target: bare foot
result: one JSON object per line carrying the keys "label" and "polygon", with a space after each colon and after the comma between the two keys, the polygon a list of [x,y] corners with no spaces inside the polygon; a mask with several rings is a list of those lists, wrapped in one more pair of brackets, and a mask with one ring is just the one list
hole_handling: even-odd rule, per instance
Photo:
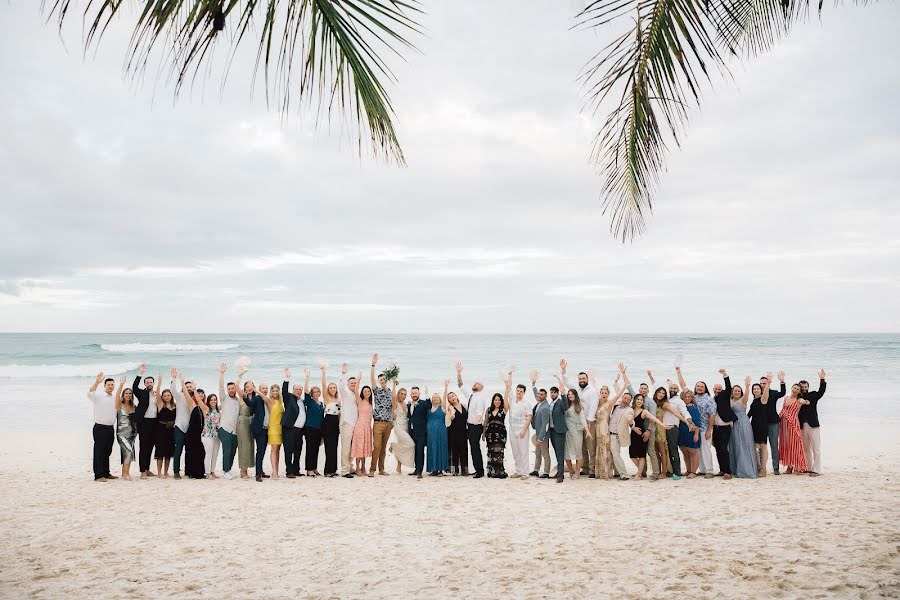
{"label": "bare foot", "polygon": [[132,481],[132,479],[130,475],[123,475],[122,477],[123,479],[128,481]]}

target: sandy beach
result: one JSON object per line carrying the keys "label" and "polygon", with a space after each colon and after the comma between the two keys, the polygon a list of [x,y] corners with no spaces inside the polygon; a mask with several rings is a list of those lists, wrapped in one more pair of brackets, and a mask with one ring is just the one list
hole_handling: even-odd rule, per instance
{"label": "sandy beach", "polygon": [[4,433],[0,458],[0,531],[2,535],[0,595],[5,598],[151,598],[173,595],[190,598],[512,597],[516,598],[779,597],[891,598],[900,595],[900,441],[885,434],[876,448],[870,428],[849,427],[824,437],[827,469],[822,477],[775,475],[757,481],[685,480],[678,482],[511,480],[391,477],[268,481],[146,481],[94,483],[90,474],[90,433],[53,433],[53,450],[33,448],[33,433]]}

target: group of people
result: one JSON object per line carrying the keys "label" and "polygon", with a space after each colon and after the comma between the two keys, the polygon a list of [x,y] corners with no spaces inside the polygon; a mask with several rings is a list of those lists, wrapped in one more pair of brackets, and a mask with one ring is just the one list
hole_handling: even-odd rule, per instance
{"label": "group of people", "polygon": [[[350,378],[344,362],[338,382],[327,382],[327,365],[321,365],[321,385],[310,386],[310,369],[304,369],[303,383],[293,382],[288,368],[280,386],[243,381],[247,368],[240,368],[235,379],[226,383],[227,364],[219,365],[218,393],[207,393],[173,367],[168,387],[162,388],[162,376],[148,377],[143,363],[130,388],[99,373],[88,394],[94,410],[94,480],[117,479],[108,471],[114,438],[119,441],[123,479],[131,479],[130,467],[137,454],[141,479],[157,477],[182,479],[181,460],[183,454],[185,478],[217,478],[218,454],[222,454],[223,477],[231,479],[236,456],[241,478],[248,478],[252,466],[256,481],[280,477],[282,452],[286,478],[388,475],[385,465],[386,452],[394,454],[397,474],[406,466],[414,477],[452,475],[497,478],[551,478],[551,446],[555,457],[554,479],[574,478],[630,479],[623,455],[624,448],[637,470],[634,479],[656,480],[722,476],[726,479],[765,477],[770,453],[773,471],[818,476],[821,469],[818,404],[826,389],[825,372],[820,369],[818,390],[812,392],[804,379],[792,385],[788,394],[783,372],[778,372],[778,390],[770,372],[754,384],[748,375],[742,385],[733,385],[725,369],[718,370],[723,380],[710,389],[703,380],[688,387],[679,365],[675,379],[650,391],[657,384],[650,370],[635,392],[625,365],[620,363],[612,387],[598,386],[593,371],[580,372],[572,383],[564,358],[550,390],[537,387],[537,371],[530,372],[531,394],[522,382],[513,389],[514,365],[503,375],[504,391],[488,395],[482,382],[463,383],[463,363],[456,362],[456,387],[446,378],[442,393],[399,387],[397,378],[375,373],[379,358],[376,353],[371,360],[369,385],[362,385],[362,371]],[[506,446],[511,447],[513,472],[506,472]],[[270,475],[265,473],[263,463],[267,446],[270,450]],[[318,472],[320,447],[325,450],[323,473]],[[151,456],[156,462],[156,474],[151,471]],[[712,450],[720,468],[716,474]],[[486,445],[486,467],[481,442]]]}

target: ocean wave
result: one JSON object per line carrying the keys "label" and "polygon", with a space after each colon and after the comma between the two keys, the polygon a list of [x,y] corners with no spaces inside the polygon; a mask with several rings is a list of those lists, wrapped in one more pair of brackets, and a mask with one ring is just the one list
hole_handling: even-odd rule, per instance
{"label": "ocean wave", "polygon": [[146,343],[127,343],[125,344],[100,344],[100,349],[108,352],[127,353],[167,353],[190,352],[216,352],[236,349],[240,347],[240,344],[186,344],[161,343],[150,344]]}
{"label": "ocean wave", "polygon": [[119,374],[138,369],[139,363],[134,362],[130,363],[106,364],[97,363],[72,365],[68,364],[44,365],[0,365],[0,378],[28,378],[51,377],[63,378],[68,377],[93,377],[102,372],[107,376]]}

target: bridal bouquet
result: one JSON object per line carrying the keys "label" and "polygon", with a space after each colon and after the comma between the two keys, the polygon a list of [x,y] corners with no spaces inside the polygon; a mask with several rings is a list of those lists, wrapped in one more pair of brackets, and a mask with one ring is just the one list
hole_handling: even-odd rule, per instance
{"label": "bridal bouquet", "polygon": [[399,375],[399,367],[395,364],[390,364],[381,374],[388,381],[397,380]]}

